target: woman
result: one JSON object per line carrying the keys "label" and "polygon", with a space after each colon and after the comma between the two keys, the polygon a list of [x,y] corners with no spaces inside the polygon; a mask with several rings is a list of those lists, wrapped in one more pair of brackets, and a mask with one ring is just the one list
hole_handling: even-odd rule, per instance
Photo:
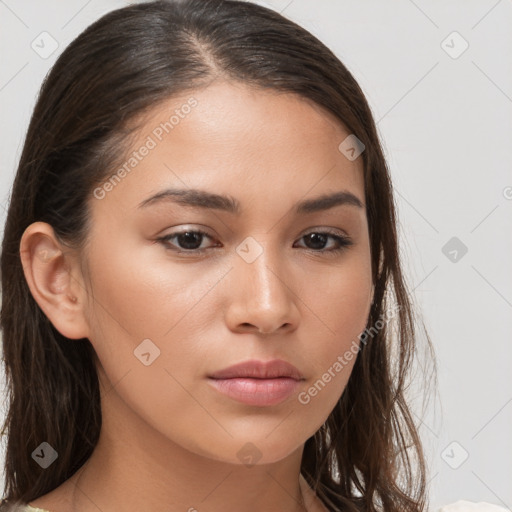
{"label": "woman", "polygon": [[44,83],[31,120],[12,191],[1,255],[3,351],[9,393],[4,500],[0,510],[95,511],[218,511],[425,511],[428,505],[425,461],[419,437],[404,395],[418,340],[410,300],[400,264],[392,186],[370,110],[359,85],[338,58],[309,32],[275,12],[252,3],[218,0],[192,0],[183,2],[153,2],[112,11],[85,30],[62,53]]}

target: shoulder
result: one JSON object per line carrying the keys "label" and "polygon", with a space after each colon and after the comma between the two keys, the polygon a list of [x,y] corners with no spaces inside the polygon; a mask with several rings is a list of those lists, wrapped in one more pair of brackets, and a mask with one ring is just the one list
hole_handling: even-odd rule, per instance
{"label": "shoulder", "polygon": [[509,512],[509,510],[503,507],[489,503],[485,502],[472,502],[464,500],[460,500],[450,504],[445,505],[434,510],[431,512]]}

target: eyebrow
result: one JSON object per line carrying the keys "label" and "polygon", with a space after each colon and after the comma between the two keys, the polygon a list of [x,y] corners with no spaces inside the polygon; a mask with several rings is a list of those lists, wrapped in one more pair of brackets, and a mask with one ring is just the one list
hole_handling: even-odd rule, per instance
{"label": "eyebrow", "polygon": [[[140,203],[137,208],[145,208],[151,205],[170,201],[182,205],[223,211],[237,215],[239,215],[241,210],[239,201],[230,196],[217,194],[197,189],[165,189],[151,196]],[[346,191],[341,191],[331,194],[327,194],[314,198],[301,201],[295,205],[295,214],[302,214],[312,213],[329,209],[337,206],[344,205],[354,206],[358,208],[364,208],[362,201],[356,196],[350,192]]]}

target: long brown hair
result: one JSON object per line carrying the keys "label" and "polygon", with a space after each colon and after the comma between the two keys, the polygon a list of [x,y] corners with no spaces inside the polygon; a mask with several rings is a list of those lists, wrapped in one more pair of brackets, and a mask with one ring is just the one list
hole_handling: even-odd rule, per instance
{"label": "long brown hair", "polygon": [[[36,220],[49,223],[62,243],[79,250],[86,245],[90,218],[86,203],[96,185],[105,181],[122,159],[140,115],[174,95],[206,86],[219,78],[301,95],[333,113],[363,144],[364,179],[375,291],[365,333],[348,384],[325,424],[305,444],[300,471],[330,511],[426,511],[427,504],[426,464],[418,432],[407,404],[406,393],[418,340],[411,298],[400,266],[395,207],[391,180],[370,109],[360,86],[339,59],[311,33],[274,11],[252,3],[230,0],[155,1],[111,11],[87,28],[63,52],[44,81],[29,126],[13,186],[5,227],[1,258],[3,354],[8,394],[8,411],[1,435],[7,432],[4,499],[28,503],[58,487],[83,465],[95,448],[101,428],[100,396],[95,353],[89,339],[73,340],[65,338],[52,325],[30,293],[20,261],[19,246],[23,231]],[[56,448],[59,455],[49,469],[42,469],[30,455],[43,440]],[[397,311],[395,322],[381,320],[393,307]],[[434,352],[427,334],[430,355]]]}

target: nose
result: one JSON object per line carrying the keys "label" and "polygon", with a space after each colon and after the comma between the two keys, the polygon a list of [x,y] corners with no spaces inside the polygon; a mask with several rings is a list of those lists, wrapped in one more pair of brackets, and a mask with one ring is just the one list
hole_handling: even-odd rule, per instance
{"label": "nose", "polygon": [[283,260],[276,256],[272,257],[269,250],[265,250],[255,261],[249,263],[240,258],[235,259],[235,268],[230,272],[232,284],[229,293],[227,312],[225,318],[226,322],[232,331],[239,332],[254,332],[262,334],[275,334],[289,332],[297,328],[300,314],[297,304],[298,298],[293,289],[293,278],[290,273],[285,271]]}

